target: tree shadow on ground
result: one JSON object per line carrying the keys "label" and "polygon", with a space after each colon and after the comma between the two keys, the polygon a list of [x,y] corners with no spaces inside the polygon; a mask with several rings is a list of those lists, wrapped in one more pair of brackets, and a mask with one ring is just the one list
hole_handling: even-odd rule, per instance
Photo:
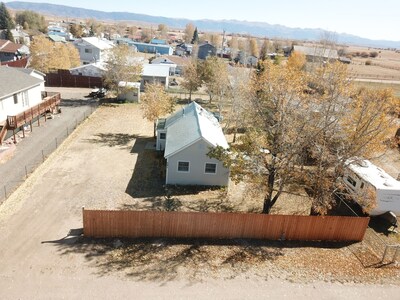
{"label": "tree shadow on ground", "polygon": [[54,244],[61,255],[82,254],[89,263],[96,269],[96,273],[101,276],[117,272],[138,281],[153,281],[162,283],[181,278],[196,281],[212,277],[219,278],[223,276],[232,279],[258,266],[264,269],[280,257],[285,255],[286,248],[309,247],[330,248],[334,249],[349,245],[341,243],[299,242],[255,240],[251,239],[178,239],[156,238],[124,239],[94,239],[81,236],[74,240],[63,238],[59,240],[44,242]]}
{"label": "tree shadow on ground", "polygon": [[86,139],[85,141],[90,143],[99,144],[104,146],[113,147],[121,147],[124,149],[131,149],[130,145],[129,145],[133,140],[144,139],[149,139],[149,138],[134,134],[118,133],[97,133],[99,134],[95,134],[93,138]]}

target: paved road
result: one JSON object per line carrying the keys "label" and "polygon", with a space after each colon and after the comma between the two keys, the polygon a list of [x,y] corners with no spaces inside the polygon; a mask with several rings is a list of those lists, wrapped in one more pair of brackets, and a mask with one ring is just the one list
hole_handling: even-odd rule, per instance
{"label": "paved road", "polygon": [[26,172],[30,172],[40,164],[43,158],[42,153],[46,156],[50,154],[75,127],[77,123],[79,123],[95,109],[98,101],[83,97],[89,93],[90,89],[76,88],[47,88],[46,91],[56,92],[60,92],[62,97],[61,107],[62,113],[55,115],[55,118],[44,122],[44,118],[41,118],[40,126],[35,122],[31,133],[28,133],[26,138],[21,140],[16,146],[11,159],[0,165],[0,204],[5,198],[6,194],[8,195],[17,187],[18,187],[25,178]]}

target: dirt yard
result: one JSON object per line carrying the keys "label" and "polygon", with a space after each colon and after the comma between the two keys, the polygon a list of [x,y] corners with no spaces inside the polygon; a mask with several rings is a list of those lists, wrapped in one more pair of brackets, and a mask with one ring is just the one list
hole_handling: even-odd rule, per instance
{"label": "dirt yard", "polygon": [[[82,224],[81,208],[128,209],[143,209],[225,211],[239,210],[256,211],[260,209],[259,192],[239,185],[224,189],[164,189],[156,153],[151,148],[154,143],[152,136],[153,125],[142,118],[139,105],[110,105],[98,108],[28,179],[0,208],[0,299],[109,298],[123,298],[134,295],[138,298],[241,298],[273,296],[290,299],[295,292],[298,299],[318,298],[323,288],[326,297],[334,300],[338,297],[360,299],[371,296],[378,298],[398,296],[400,269],[395,265],[379,268],[372,267],[378,258],[371,253],[372,259],[366,258],[364,245],[356,244],[271,242],[242,240],[225,241],[205,240],[92,240],[80,236]],[[301,214],[303,206],[294,209]],[[255,201],[249,204],[246,199]]]}

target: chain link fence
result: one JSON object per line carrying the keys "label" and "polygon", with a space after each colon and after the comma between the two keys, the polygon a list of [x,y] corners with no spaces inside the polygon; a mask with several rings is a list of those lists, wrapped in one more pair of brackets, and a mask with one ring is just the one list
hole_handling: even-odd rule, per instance
{"label": "chain link fence", "polygon": [[54,152],[71,133],[85,120],[94,112],[98,105],[92,105],[75,117],[73,121],[53,139],[48,142],[48,144],[39,149],[35,152],[31,154],[31,158],[30,163],[21,168],[14,170],[20,180],[9,181],[4,183],[0,186],[0,203],[4,202],[33,172],[33,171],[45,161],[50,154]]}

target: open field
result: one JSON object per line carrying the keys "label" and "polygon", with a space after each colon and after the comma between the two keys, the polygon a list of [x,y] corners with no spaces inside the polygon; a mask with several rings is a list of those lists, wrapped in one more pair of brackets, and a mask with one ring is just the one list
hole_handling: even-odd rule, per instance
{"label": "open field", "polygon": [[[358,57],[353,57],[351,66],[349,64],[349,70],[352,75],[357,78],[375,79],[396,80],[400,80],[400,52],[394,51],[395,50],[381,49],[370,48],[364,47],[350,46],[345,48],[346,53],[351,53],[358,52],[360,53],[365,52],[369,54],[371,52],[378,52],[378,56],[375,58],[370,57],[366,58]],[[369,60],[371,63],[371,65],[365,65],[365,62]]]}

